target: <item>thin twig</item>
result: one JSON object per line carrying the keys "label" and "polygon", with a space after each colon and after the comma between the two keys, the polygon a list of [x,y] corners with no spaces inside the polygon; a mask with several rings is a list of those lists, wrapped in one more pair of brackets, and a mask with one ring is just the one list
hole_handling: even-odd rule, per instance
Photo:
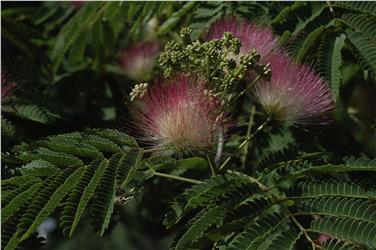
{"label": "thin twig", "polygon": [[[251,135],[247,136],[247,138],[239,145],[237,149],[240,150],[259,132],[273,119],[270,117],[268,117],[267,120],[264,121]],[[219,171],[222,171],[226,165],[230,160],[233,157],[229,156],[225,161],[219,168]]]}
{"label": "thin twig", "polygon": [[[256,109],[255,106],[253,106],[250,113],[250,116],[248,124],[246,137],[247,139],[250,135],[251,131],[254,121],[254,117]],[[248,148],[249,142],[247,142],[244,148],[244,150],[243,154],[241,158],[241,165],[242,169],[245,169],[245,164],[248,152]]]}
{"label": "thin twig", "polygon": [[286,211],[293,221],[298,228],[302,231],[306,238],[311,244],[312,245],[312,249],[315,250],[317,245],[316,244],[308,234],[306,230],[295,217],[286,207]]}
{"label": "thin twig", "polygon": [[161,149],[155,148],[152,148],[148,149],[144,149],[143,152],[146,153],[153,153],[158,151]]}
{"label": "thin twig", "polygon": [[257,75],[255,79],[237,96],[239,97],[246,93],[252,86],[253,88],[253,86],[261,77],[261,75]]}
{"label": "thin twig", "polygon": [[209,164],[211,170],[212,176],[215,176],[216,174],[216,170],[211,161],[208,155],[206,156],[207,158],[207,160]]}
{"label": "thin twig", "polygon": [[153,174],[156,176],[172,179],[181,181],[190,183],[195,184],[199,184],[204,183],[201,181],[189,178],[183,177],[167,174],[154,171]]}
{"label": "thin twig", "polygon": [[219,171],[222,171],[229,161],[230,161],[231,157],[230,156],[226,158],[226,159],[219,168]]}

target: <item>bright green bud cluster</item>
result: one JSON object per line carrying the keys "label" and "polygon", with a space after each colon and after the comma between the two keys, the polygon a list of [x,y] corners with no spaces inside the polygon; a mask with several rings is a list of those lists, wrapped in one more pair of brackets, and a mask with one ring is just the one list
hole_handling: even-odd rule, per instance
{"label": "bright green bud cluster", "polygon": [[253,49],[249,54],[243,55],[239,55],[241,44],[239,39],[229,32],[225,32],[221,39],[214,39],[206,42],[196,41],[191,41],[190,35],[191,31],[188,27],[181,30],[178,41],[173,41],[166,43],[164,52],[160,56],[159,63],[164,69],[164,75],[169,78],[173,73],[182,72],[192,74],[196,74],[200,77],[206,80],[209,85],[213,89],[223,97],[231,92],[235,92],[235,88],[240,84],[235,83],[246,79],[251,71],[262,77],[270,77],[270,70],[267,65],[259,64],[260,56],[257,51]]}

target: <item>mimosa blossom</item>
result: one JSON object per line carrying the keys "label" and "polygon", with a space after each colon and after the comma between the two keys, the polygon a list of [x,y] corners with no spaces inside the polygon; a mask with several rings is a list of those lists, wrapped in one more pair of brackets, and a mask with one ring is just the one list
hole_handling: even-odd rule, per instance
{"label": "mimosa blossom", "polygon": [[221,124],[220,107],[220,102],[212,92],[205,89],[205,85],[196,78],[189,78],[184,75],[180,75],[164,83],[158,82],[142,97],[140,104],[140,108],[136,109],[136,124],[142,134],[142,140],[153,148],[162,149],[173,149],[177,151],[210,148],[214,142],[218,128]]}

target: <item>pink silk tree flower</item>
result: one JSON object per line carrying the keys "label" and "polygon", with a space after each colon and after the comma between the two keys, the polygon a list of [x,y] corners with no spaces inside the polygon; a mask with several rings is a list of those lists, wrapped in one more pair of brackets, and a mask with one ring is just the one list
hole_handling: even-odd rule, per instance
{"label": "pink silk tree flower", "polygon": [[179,75],[163,83],[157,82],[144,94],[139,103],[140,107],[135,110],[136,125],[142,134],[141,139],[155,149],[159,151],[168,150],[174,150],[178,152],[189,150],[197,150],[209,148],[214,144],[219,126],[222,126],[221,106],[219,100],[213,92],[206,89],[205,84],[195,77],[189,77],[185,75]]}
{"label": "pink silk tree flower", "polygon": [[1,74],[1,100],[2,102],[5,101],[16,87],[16,83],[15,83],[10,79],[8,74],[6,72],[2,71]]}
{"label": "pink silk tree flower", "polygon": [[332,238],[328,235],[326,234],[320,234],[318,238],[317,237],[316,242],[321,246],[322,246],[324,242]]}
{"label": "pink silk tree flower", "polygon": [[257,26],[256,24],[250,23],[246,21],[238,21],[233,17],[229,17],[218,21],[212,25],[207,34],[205,35],[204,40],[221,39],[225,32],[229,32],[239,39],[241,43],[240,54],[247,54],[253,49],[257,50],[261,57],[261,61],[263,61],[262,59],[274,50],[278,49],[277,43],[278,39],[274,36],[272,31],[270,28]]}
{"label": "pink silk tree flower", "polygon": [[153,68],[155,63],[156,58],[160,50],[160,45],[158,42],[154,42],[150,41],[151,42],[142,42],[136,43],[131,45],[121,52],[120,61],[122,68],[127,75],[134,80],[139,80],[137,81],[145,80],[149,79]]}
{"label": "pink silk tree flower", "polygon": [[263,80],[258,82],[253,89],[254,95],[257,100],[262,106],[269,116],[277,120],[287,121],[297,125],[327,124],[330,119],[329,113],[334,109],[334,101],[327,83],[308,66],[298,64],[284,54],[270,54],[265,60],[269,61],[272,74],[270,81]]}

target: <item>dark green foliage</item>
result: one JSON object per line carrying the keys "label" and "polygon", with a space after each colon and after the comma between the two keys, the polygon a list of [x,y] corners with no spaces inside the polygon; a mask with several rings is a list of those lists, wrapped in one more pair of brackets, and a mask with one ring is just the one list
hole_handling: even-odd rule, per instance
{"label": "dark green foliage", "polygon": [[80,180],[76,183],[68,197],[63,210],[61,217],[61,225],[65,234],[71,237],[87,205],[90,200],[99,181],[103,173],[104,167],[106,166],[105,163],[98,159],[91,162],[89,166],[88,165]]}
{"label": "dark green foliage", "polygon": [[328,234],[337,239],[351,241],[357,244],[369,247],[371,249],[376,247],[376,241],[375,237],[376,229],[376,224],[374,223],[364,221],[351,218],[335,218],[328,216],[321,218],[316,220],[312,222],[311,226],[312,230]]}
{"label": "dark green foliage", "polygon": [[331,250],[352,250],[357,248],[355,247],[350,245],[345,242],[334,239],[332,239],[324,242],[323,245],[324,249]]}
{"label": "dark green foliage", "polygon": [[[166,221],[170,227],[172,223],[177,223],[189,214],[189,208],[201,208],[194,218],[190,221],[171,247],[178,249],[185,245],[196,245],[199,249],[207,244],[215,244],[230,249],[295,249],[302,238],[314,244],[314,234],[308,233],[298,221],[304,217],[312,221],[310,229],[349,242],[345,244],[336,242],[328,243],[328,249],[338,247],[348,247],[362,245],[374,248],[374,230],[376,230],[376,208],[374,204],[376,197],[375,191],[361,186],[355,183],[329,179],[321,179],[324,174],[329,173],[359,171],[375,171],[374,160],[362,158],[348,157],[343,164],[334,164],[320,165],[304,160],[293,163],[289,160],[268,166],[264,169],[273,169],[262,178],[257,180],[267,181],[269,176],[276,178],[272,190],[256,180],[241,173],[229,172],[226,179],[219,175],[193,187],[184,194],[178,197],[171,207],[171,211],[166,216]],[[245,180],[258,186],[254,191],[242,192],[232,186],[233,179],[239,188]],[[284,192],[281,178],[290,179],[291,192],[286,192],[284,199],[278,198],[277,192]],[[217,213],[216,217],[209,219],[206,214]],[[321,154],[312,154],[313,159]],[[316,179],[308,178],[313,173]],[[313,219],[318,216],[324,219]],[[293,181],[297,178],[304,180]]]}
{"label": "dark green foliage", "polygon": [[267,214],[266,216],[262,216],[253,223],[245,228],[244,231],[235,236],[230,243],[228,248],[229,250],[244,249],[256,249],[269,235],[277,230],[277,228],[285,222],[285,219],[280,216],[282,215],[276,214]]}
{"label": "dark green foliage", "polygon": [[[20,169],[23,175],[3,181],[2,185],[4,190],[11,189],[2,197],[3,211],[3,222],[5,226],[10,222],[14,223],[11,219],[14,214],[20,213],[15,234],[6,243],[6,249],[13,249],[21,242],[27,239],[46,218],[58,207],[63,208],[60,218],[62,228],[67,235],[72,236],[83,214],[89,209],[93,215],[92,220],[95,229],[100,231],[101,235],[105,232],[113,212],[116,190],[124,180],[124,187],[131,181],[140,165],[142,154],[136,143],[125,134],[114,130],[101,130],[97,129],[82,133],[72,133],[49,137],[33,145],[27,146],[30,153],[17,154],[18,158],[29,162]],[[86,151],[82,147],[78,151],[76,145],[86,145],[93,145]],[[108,159],[103,157],[110,152],[117,152]],[[53,151],[43,147],[46,146],[50,147],[63,152]],[[110,140],[113,134],[118,135],[115,141]],[[83,163],[89,160],[88,166]],[[126,145],[116,144],[126,142]],[[95,154],[87,152],[99,152]],[[83,160],[77,158],[83,156]],[[99,135],[92,135],[94,132]],[[133,148],[128,147],[133,144]]]}
{"label": "dark green foliage", "polygon": [[[158,243],[169,241],[171,249],[271,249],[325,249],[329,250],[376,249],[376,155],[374,110],[376,63],[376,2],[368,1],[332,2],[233,2],[229,1],[189,2],[126,2],[87,2],[78,7],[69,2],[42,2],[33,4],[2,2],[2,69],[16,86],[6,98],[2,98],[2,182],[1,186],[2,224],[2,244],[5,249],[39,249],[32,244],[37,229],[49,216],[57,219],[61,230],[56,230],[53,237],[62,232],[68,238],[80,237],[81,225],[85,223],[102,238],[118,221],[124,222],[127,232],[120,238],[132,237],[133,249],[165,249],[167,245]],[[132,87],[139,82],[129,78],[119,63],[119,56],[131,43],[158,41],[165,50],[161,52],[151,75],[155,77],[177,73],[199,74],[212,87],[225,93],[229,83],[231,94],[220,100],[235,98],[225,113],[231,126],[225,133],[224,151],[219,165],[214,164],[216,147],[197,152],[157,153],[136,141],[139,131],[134,131],[134,104],[129,97]],[[231,60],[241,44],[230,35],[224,40],[204,42],[203,37],[212,24],[225,17],[233,17],[271,28],[288,54],[299,63],[310,65],[327,81],[336,103],[332,124],[324,127],[296,127],[273,120],[259,132],[256,126],[266,120],[264,112],[245,89],[248,83],[243,76],[254,69],[259,76],[262,68],[257,54],[252,53],[238,64]],[[246,150],[238,147],[252,130],[258,132],[246,144]],[[323,242],[317,240],[324,235],[331,237]],[[116,248],[115,243],[104,246],[110,249]],[[59,244],[61,238],[50,241]]]}
{"label": "dark green foliage", "polygon": [[338,98],[339,90],[341,83],[342,76],[341,73],[340,68],[342,61],[341,51],[344,45],[345,38],[347,38],[343,34],[337,37],[333,37],[328,31],[322,39],[322,43],[320,44],[318,60],[320,64],[320,70],[325,77],[329,81],[334,98],[336,99]]}

